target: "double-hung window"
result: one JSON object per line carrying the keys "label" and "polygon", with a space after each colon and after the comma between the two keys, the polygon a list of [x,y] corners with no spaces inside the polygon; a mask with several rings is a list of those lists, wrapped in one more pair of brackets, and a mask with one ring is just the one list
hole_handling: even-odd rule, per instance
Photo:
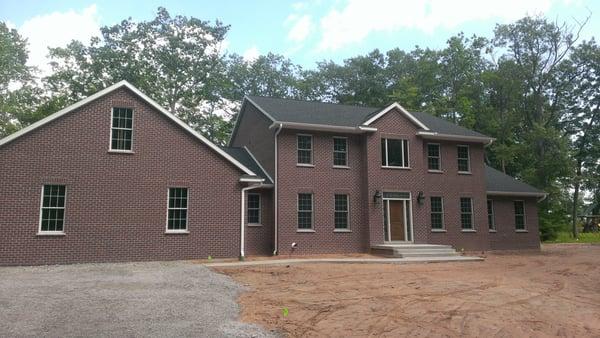
{"label": "double-hung window", "polygon": [[494,212],[493,200],[487,200],[487,204],[488,222],[489,230],[491,231],[495,231],[496,229],[495,221]]}
{"label": "double-hung window", "polygon": [[313,194],[309,193],[298,193],[298,201],[297,205],[298,207],[298,229],[302,230],[311,229],[313,228]]}
{"label": "double-hung window", "polygon": [[436,143],[428,143],[427,146],[427,152],[428,170],[436,171],[440,171],[441,169],[441,161],[440,148],[440,144]]}
{"label": "double-hung window", "polygon": [[188,190],[187,188],[169,188],[168,204],[167,227],[167,232],[188,232],[187,224]]}
{"label": "double-hung window", "polygon": [[462,172],[466,173],[470,172],[470,161],[469,146],[467,145],[458,145],[457,148],[457,156],[458,172]]}
{"label": "double-hung window", "polygon": [[435,230],[444,230],[443,219],[443,201],[442,197],[432,196],[430,197],[431,211],[431,228]]}
{"label": "double-hung window", "polygon": [[260,206],[261,208],[260,193],[248,193],[247,210],[247,220],[249,224],[261,224]]}
{"label": "double-hung window", "polygon": [[522,201],[514,201],[515,223],[515,229],[518,231],[522,231],[526,230],[525,217],[524,202]]}
{"label": "double-hung window", "polygon": [[348,166],[347,159],[347,151],[348,153],[347,144],[347,138],[343,137],[333,137],[333,166]]}
{"label": "double-hung window", "polygon": [[111,141],[111,145],[110,150],[119,151],[132,151],[133,115],[133,109],[129,108],[118,108],[116,107],[112,109]]}
{"label": "double-hung window", "polygon": [[409,168],[409,144],[408,140],[402,139],[393,139],[381,138],[382,158],[382,166],[386,167]]}
{"label": "double-hung window", "polygon": [[299,134],[297,137],[297,163],[303,165],[313,165],[312,150],[312,136],[308,135]]}
{"label": "double-hung window", "polygon": [[44,185],[42,191],[42,199],[40,215],[40,233],[62,233],[64,229],[65,206],[66,188],[64,185]]}
{"label": "double-hung window", "polygon": [[464,230],[473,230],[473,218],[472,199],[468,197],[461,197],[460,200],[461,223],[461,228]]}
{"label": "double-hung window", "polygon": [[348,229],[349,225],[348,218],[349,205],[348,198],[348,194],[334,194],[334,225],[335,229]]}

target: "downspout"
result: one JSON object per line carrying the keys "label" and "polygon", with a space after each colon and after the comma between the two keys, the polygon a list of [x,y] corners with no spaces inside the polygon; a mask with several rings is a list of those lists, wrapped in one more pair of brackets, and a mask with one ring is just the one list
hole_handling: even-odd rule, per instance
{"label": "downspout", "polygon": [[252,190],[258,188],[259,188],[263,185],[260,183],[258,184],[249,186],[241,189],[241,231],[240,254],[239,261],[243,261],[245,257],[245,209],[246,211],[245,204],[245,196],[247,191]]}
{"label": "downspout", "polygon": [[543,201],[547,198],[548,194],[546,193],[537,200],[537,203],[539,203]]}
{"label": "downspout", "polygon": [[284,124],[280,123],[279,124],[274,136],[275,140],[274,146],[275,154],[274,158],[275,163],[274,170],[274,227],[274,248],[273,255],[278,255],[278,136],[282,129],[283,125]]}

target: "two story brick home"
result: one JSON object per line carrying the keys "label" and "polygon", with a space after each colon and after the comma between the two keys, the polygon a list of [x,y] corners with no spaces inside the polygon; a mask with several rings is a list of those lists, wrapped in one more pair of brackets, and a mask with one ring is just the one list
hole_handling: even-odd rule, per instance
{"label": "two story brick home", "polygon": [[334,253],[365,252],[382,243],[418,243],[445,244],[468,250],[539,249],[537,202],[545,193],[484,165],[484,148],[494,139],[423,113],[409,112],[395,103],[383,109],[260,97],[245,97],[228,147],[218,147],[181,121],[129,83],[122,81],[0,140],[0,265],[21,265],[124,261],[190,259],[252,255]]}

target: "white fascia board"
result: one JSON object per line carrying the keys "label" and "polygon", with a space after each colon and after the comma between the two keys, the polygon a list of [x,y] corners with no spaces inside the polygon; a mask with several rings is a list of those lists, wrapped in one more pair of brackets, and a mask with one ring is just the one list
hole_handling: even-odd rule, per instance
{"label": "white fascia board", "polygon": [[242,177],[238,180],[241,182],[248,183],[260,183],[264,182],[264,180],[263,178],[255,177]]}
{"label": "white fascia board", "polygon": [[341,126],[330,125],[316,124],[305,123],[291,122],[282,122],[276,121],[271,124],[270,129],[281,126],[288,129],[305,130],[317,131],[334,132],[339,132],[351,134],[360,134],[360,133],[377,131],[376,128],[360,126],[355,127]]}
{"label": "white fascia board", "polygon": [[175,116],[169,112],[152,99],[128,82],[123,80],[102,90],[55,113],[50,115],[43,119],[6,137],[0,141],[0,146],[5,144],[29,132],[89,103],[121,87],[126,87],[164,115],[208,146],[244,172],[249,175],[257,176],[252,171],[236,160],[216,145]]}
{"label": "white fascia board", "polygon": [[367,126],[374,122],[387,113],[395,108],[397,109],[411,121],[415,124],[421,128],[425,130],[431,130],[427,126],[415,117],[403,107],[399,103],[395,102],[384,109],[369,119],[363,124]]}
{"label": "white fascia board", "polygon": [[547,196],[547,193],[529,192],[519,192],[499,191],[486,191],[487,196],[488,195],[497,196],[512,196],[533,197],[542,197]]}
{"label": "white fascia board", "polygon": [[460,141],[471,142],[484,143],[488,145],[492,143],[496,139],[489,137],[467,136],[460,135],[442,134],[436,132],[422,131],[417,131],[417,135],[421,136],[426,139],[447,140]]}

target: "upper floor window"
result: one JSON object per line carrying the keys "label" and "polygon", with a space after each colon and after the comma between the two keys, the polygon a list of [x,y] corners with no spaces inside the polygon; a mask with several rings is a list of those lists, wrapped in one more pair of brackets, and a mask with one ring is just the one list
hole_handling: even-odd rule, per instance
{"label": "upper floor window", "polygon": [[256,193],[249,193],[248,196],[247,208],[248,220],[247,220],[249,224],[259,224],[261,223],[260,216],[260,208],[261,204],[260,199],[260,194]]}
{"label": "upper floor window", "polygon": [[297,137],[297,164],[313,164],[312,151],[312,135],[306,135],[298,134]]}
{"label": "upper floor window", "polygon": [[472,199],[468,197],[461,197],[460,200],[461,223],[461,228],[464,230],[468,230],[473,229],[473,216],[472,203]]}
{"label": "upper floor window", "polygon": [[524,202],[522,201],[514,201],[515,223],[515,229],[518,230],[526,230],[525,217]]}
{"label": "upper floor window", "polygon": [[408,140],[402,139],[393,139],[381,138],[382,158],[382,166],[386,167],[390,167],[409,168],[409,145]]}
{"label": "upper floor window", "polygon": [[348,229],[348,195],[344,194],[334,194],[334,225],[335,229]]}
{"label": "upper floor window", "polygon": [[42,197],[40,221],[40,233],[62,233],[64,228],[65,205],[66,189],[65,185],[44,185],[42,191]]}
{"label": "upper floor window", "polygon": [[118,108],[116,107],[112,109],[111,141],[111,150],[124,151],[132,151],[132,133],[133,129],[132,125],[133,115],[133,109],[129,108]]}
{"label": "upper floor window", "polygon": [[188,195],[188,188],[169,188],[168,204],[167,227],[167,231],[172,232],[183,232],[187,231],[187,217]]}
{"label": "upper floor window", "polygon": [[443,222],[443,202],[442,197],[435,197],[430,197],[431,217],[431,225],[432,229],[444,229]]}
{"label": "upper floor window", "polygon": [[441,161],[440,148],[440,144],[434,143],[428,143],[427,146],[427,152],[428,170],[439,171],[441,170]]}
{"label": "upper floor window", "polygon": [[470,161],[469,146],[467,145],[458,145],[457,147],[457,151],[458,171],[461,172],[470,172]]}
{"label": "upper floor window", "polygon": [[494,211],[493,200],[487,200],[488,223],[489,229],[489,230],[493,231],[496,230],[495,222]]}
{"label": "upper floor window", "polygon": [[334,137],[333,140],[334,149],[333,150],[333,166],[348,166],[347,159],[347,151],[348,153],[347,144],[347,138],[343,137]]}
{"label": "upper floor window", "polygon": [[312,221],[313,223],[313,195],[310,193],[299,193],[298,196],[298,229],[313,229]]}

